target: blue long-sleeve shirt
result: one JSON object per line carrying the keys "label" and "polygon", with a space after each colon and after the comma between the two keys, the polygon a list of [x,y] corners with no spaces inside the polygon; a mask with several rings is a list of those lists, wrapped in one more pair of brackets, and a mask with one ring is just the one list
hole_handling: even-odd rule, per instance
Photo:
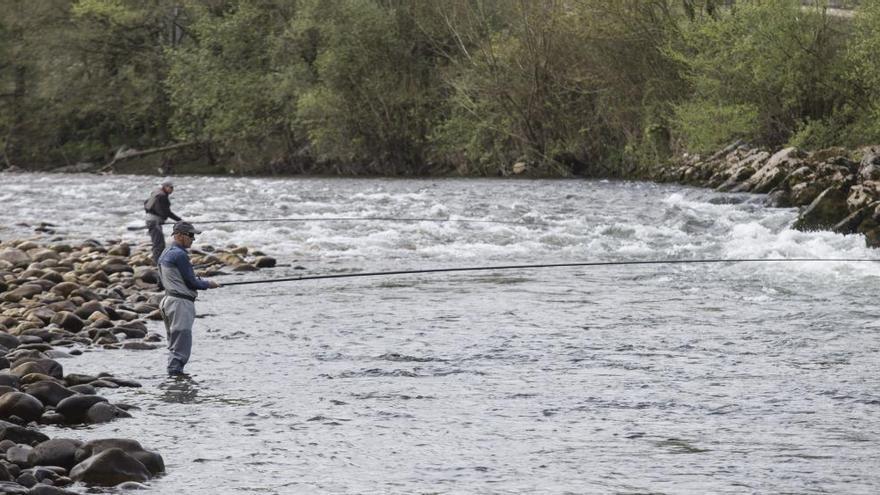
{"label": "blue long-sleeve shirt", "polygon": [[161,279],[167,295],[177,295],[195,299],[198,290],[205,290],[209,288],[209,282],[196,277],[186,249],[173,241],[170,246],[164,251],[160,257],[158,265]]}

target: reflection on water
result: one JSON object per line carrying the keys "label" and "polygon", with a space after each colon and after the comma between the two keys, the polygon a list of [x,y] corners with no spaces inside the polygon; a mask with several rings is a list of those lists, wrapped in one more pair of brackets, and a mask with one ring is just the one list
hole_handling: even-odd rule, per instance
{"label": "reflection on water", "polygon": [[157,387],[161,390],[160,400],[167,403],[178,403],[182,404],[195,402],[199,391],[198,384],[190,375],[185,374],[173,377],[169,377]]}

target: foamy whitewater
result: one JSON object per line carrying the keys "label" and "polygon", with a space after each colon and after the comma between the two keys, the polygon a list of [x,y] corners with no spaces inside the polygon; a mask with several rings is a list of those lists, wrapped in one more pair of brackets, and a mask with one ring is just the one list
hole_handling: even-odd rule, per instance
{"label": "foamy whitewater", "polygon": [[[880,483],[880,361],[876,302],[880,263],[831,263],[654,265],[412,275],[227,287],[204,294],[198,302],[190,383],[164,378],[164,351],[94,351],[63,362],[66,370],[84,373],[108,370],[143,382],[144,388],[106,390],[109,400],[139,405],[134,418],[73,430],[51,428],[49,436],[134,438],[165,456],[168,472],[143,493],[241,494],[356,493],[875,493]],[[795,257],[880,258],[859,236],[790,231],[796,210],[765,208],[759,196],[723,194],[675,186],[601,181],[292,179],[179,177],[171,208],[187,220],[370,217],[495,220],[522,224],[445,222],[323,221],[204,225],[195,245],[247,245],[278,258],[279,268],[219,277],[218,282],[317,274],[491,265],[625,260]],[[0,175],[0,239],[29,237],[38,221],[52,222],[64,237],[146,241],[146,234],[125,229],[142,223],[142,203],[157,181],[150,176]]]}

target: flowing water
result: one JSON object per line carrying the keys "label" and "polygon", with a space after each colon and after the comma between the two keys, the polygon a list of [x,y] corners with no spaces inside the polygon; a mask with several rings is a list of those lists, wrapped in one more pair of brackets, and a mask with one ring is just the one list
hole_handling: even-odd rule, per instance
{"label": "flowing water", "polygon": [[[48,434],[84,438],[128,436],[163,454],[169,470],[143,493],[241,494],[347,493],[875,493],[880,485],[880,358],[875,299],[880,265],[865,263],[740,264],[606,267],[436,274],[309,281],[221,288],[199,298],[189,382],[164,378],[164,351],[96,351],[62,362],[69,372],[111,371],[143,382],[144,388],[107,390],[110,400],[135,404],[134,418],[75,430],[52,429]],[[523,224],[353,221],[205,225],[195,245],[248,245],[278,258],[279,268],[220,277],[219,281],[315,274],[485,265],[620,260],[795,257],[876,257],[860,237],[790,231],[795,210],[763,208],[760,198],[664,185],[599,181],[264,179],[183,177],[172,197],[173,209],[189,220],[248,218],[365,216],[492,219]],[[141,221],[140,207],[156,178],[0,174],[0,239],[33,234],[18,222],[52,221],[69,237],[145,241],[145,234],[124,229]]]}

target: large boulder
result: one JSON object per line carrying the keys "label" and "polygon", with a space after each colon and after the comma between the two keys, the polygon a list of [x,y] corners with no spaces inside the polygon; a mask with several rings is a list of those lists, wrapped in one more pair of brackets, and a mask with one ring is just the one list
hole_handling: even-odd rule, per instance
{"label": "large boulder", "polygon": [[131,439],[109,438],[89,441],[78,450],[76,455],[77,460],[80,461],[109,449],[120,449],[131,455],[140,461],[154,475],[164,472],[165,468],[163,459],[160,454],[144,449],[140,443]]}
{"label": "large boulder", "polygon": [[36,383],[25,386],[24,391],[36,398],[45,405],[55,406],[61,401],[77,393],[53,381],[41,381]]}
{"label": "large boulder", "polygon": [[36,398],[24,392],[9,392],[0,397],[0,417],[5,419],[15,416],[27,421],[33,421],[39,419],[43,413],[43,404]]}
{"label": "large boulder", "polygon": [[845,188],[841,187],[832,186],[823,191],[805,210],[801,212],[793,227],[798,230],[806,231],[817,230],[823,230],[831,228],[837,224],[848,215],[847,201],[847,192]]}
{"label": "large boulder", "polygon": [[36,373],[45,375],[61,380],[63,377],[63,368],[61,364],[56,361],[49,359],[43,359],[23,358],[13,363],[10,373],[21,378],[32,373]]}
{"label": "large boulder", "polygon": [[81,423],[87,421],[89,409],[95,404],[99,402],[107,402],[106,398],[95,395],[74,395],[60,401],[56,407],[56,412],[64,416],[68,423]]}
{"label": "large boulder", "polygon": [[77,464],[76,457],[76,452],[84,443],[76,439],[56,438],[37,444],[29,455],[28,459],[31,465],[36,466],[59,466],[68,470]]}
{"label": "large boulder", "polygon": [[138,460],[121,449],[117,448],[110,448],[90,457],[76,465],[70,470],[70,476],[73,480],[92,485],[111,486],[130,481],[145,482],[151,477],[148,469]]}

